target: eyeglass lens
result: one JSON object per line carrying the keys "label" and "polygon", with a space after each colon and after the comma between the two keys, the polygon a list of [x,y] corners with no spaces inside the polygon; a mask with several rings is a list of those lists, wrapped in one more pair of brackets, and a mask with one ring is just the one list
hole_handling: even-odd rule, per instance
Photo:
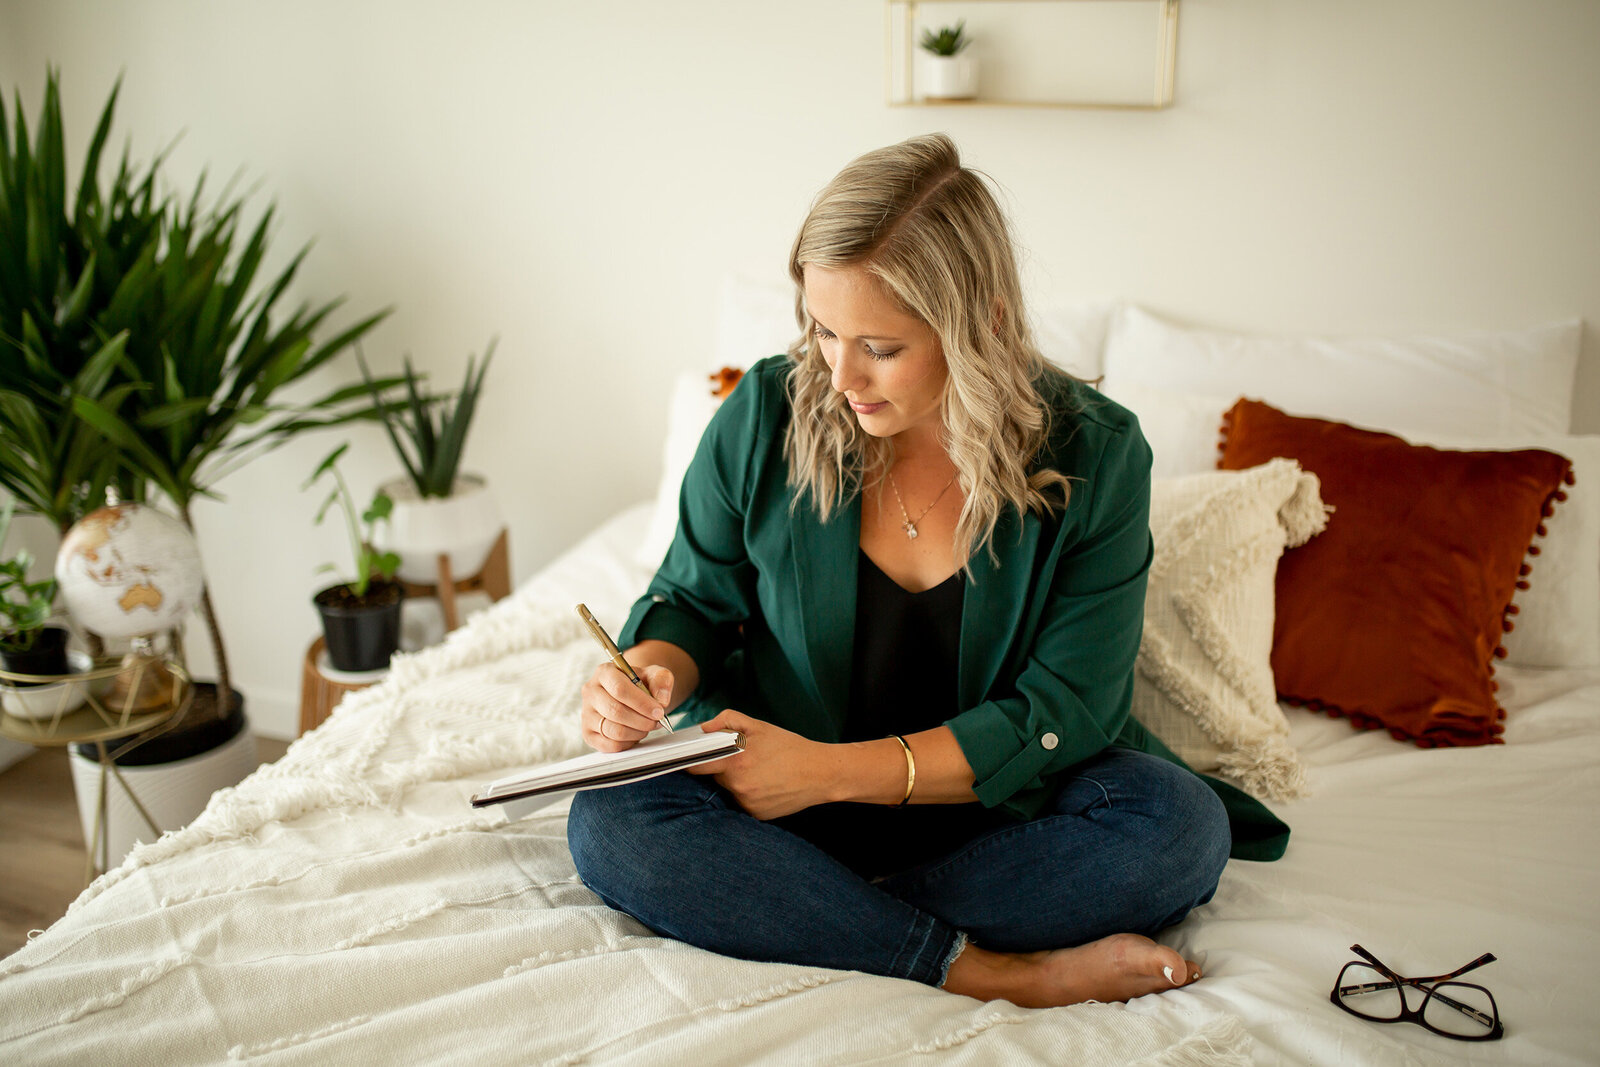
{"label": "eyeglass lens", "polygon": [[1377,1020],[1396,1020],[1403,1014],[1402,994],[1396,984],[1374,969],[1360,964],[1351,964],[1346,966],[1339,980],[1340,1001],[1347,1010],[1367,1018]]}
{"label": "eyeglass lens", "polygon": [[1496,1012],[1492,998],[1486,989],[1476,985],[1446,982],[1436,985],[1432,996],[1428,998],[1423,1008],[1423,1018],[1426,1025],[1444,1033],[1466,1037],[1480,1037],[1492,1030]]}
{"label": "eyeglass lens", "polygon": [[1373,968],[1353,963],[1346,966],[1339,979],[1340,1004],[1353,1013],[1375,1021],[1392,1021],[1402,1018],[1408,1008],[1414,1012],[1420,1004],[1424,1025],[1446,1034],[1470,1038],[1482,1037],[1493,1029],[1496,1011],[1492,998],[1486,989],[1476,985],[1448,982],[1436,984],[1430,997],[1417,987],[1400,986]]}

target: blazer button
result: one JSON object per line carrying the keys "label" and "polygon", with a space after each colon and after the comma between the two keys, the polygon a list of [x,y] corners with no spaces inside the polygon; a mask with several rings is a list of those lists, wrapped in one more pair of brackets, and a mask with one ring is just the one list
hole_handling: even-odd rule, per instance
{"label": "blazer button", "polygon": [[1058,747],[1059,739],[1055,733],[1051,732],[1046,732],[1040,739],[1040,743],[1043,748],[1047,750],[1053,750]]}
{"label": "blazer button", "polygon": [[654,603],[664,603],[666,600],[665,596],[660,594],[654,594],[651,598]]}

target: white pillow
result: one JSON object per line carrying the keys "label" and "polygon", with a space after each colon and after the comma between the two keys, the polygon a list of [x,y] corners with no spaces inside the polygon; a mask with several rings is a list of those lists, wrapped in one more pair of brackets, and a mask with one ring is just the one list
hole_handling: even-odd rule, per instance
{"label": "white pillow", "polygon": [[[1575,484],[1564,488],[1568,498],[1546,524],[1547,536],[1536,540],[1541,553],[1533,560],[1528,589],[1515,594],[1514,630],[1504,638],[1508,664],[1521,667],[1582,668],[1600,665],[1600,436],[1525,434],[1470,437],[1421,432],[1415,429],[1362,425],[1398,435],[1411,444],[1468,451],[1542,449],[1566,456],[1573,464]],[[1238,396],[1181,394],[1145,387],[1120,388],[1113,398],[1136,414],[1155,455],[1154,466],[1158,476],[1170,476],[1215,468],[1222,414],[1232,407]],[[1292,414],[1334,418],[1316,410]]]}
{"label": "white pillow", "polygon": [[1300,545],[1325,528],[1327,517],[1320,499],[1318,479],[1291,460],[1277,459],[1248,471],[1216,471],[1152,483],[1151,528],[1155,546],[1146,601],[1144,633],[1138,657],[1132,710],[1135,717],[1198,771],[1222,771],[1258,798],[1284,800],[1305,794],[1305,770],[1286,739],[1290,728],[1277,699],[1270,659],[1273,639],[1276,567],[1285,548]]}
{"label": "white pillow", "polygon": [[645,536],[635,551],[634,561],[653,570],[660,565],[676,533],[678,518],[681,483],[706,428],[721,402],[713,393],[714,387],[710,373],[682,372],[675,381],[668,416],[668,433],[663,449],[663,470],[656,492]]}
{"label": "white pillow", "polygon": [[1099,378],[1103,372],[1105,344],[1112,319],[1118,305],[1115,301],[1072,302],[1050,301],[1035,309],[1033,319],[1035,342],[1046,359],[1074,376],[1091,381]]}
{"label": "white pillow", "polygon": [[1106,345],[1104,392],[1117,399],[1124,388],[1141,386],[1185,393],[1249,396],[1294,413],[1304,412],[1361,426],[1408,426],[1420,431],[1475,439],[1496,434],[1568,434],[1582,323],[1572,320],[1519,330],[1440,336],[1389,337],[1375,336],[1323,337],[1300,335],[1259,336],[1175,326],[1132,306],[1123,306],[1114,317]]}
{"label": "white pillow", "polygon": [[1217,470],[1223,413],[1230,409],[1238,398],[1219,395],[1179,393],[1126,383],[1107,395],[1138,416],[1141,429],[1153,453],[1152,478],[1169,478]]}
{"label": "white pillow", "polygon": [[663,452],[663,466],[645,536],[635,551],[634,562],[653,569],[660,565],[676,533],[681,483],[704,431],[721,401],[712,395],[711,374],[724,366],[743,371],[761,359],[785,352],[796,334],[792,287],[786,280],[779,283],[762,282],[744,275],[725,275],[718,294],[713,362],[701,372],[684,371],[675,379]]}
{"label": "white pillow", "polygon": [[785,278],[775,282],[762,282],[743,275],[730,275],[723,279],[718,298],[713,366],[707,368],[707,373],[721,366],[747,368],[759,360],[786,351],[799,332],[796,325],[793,286]]}

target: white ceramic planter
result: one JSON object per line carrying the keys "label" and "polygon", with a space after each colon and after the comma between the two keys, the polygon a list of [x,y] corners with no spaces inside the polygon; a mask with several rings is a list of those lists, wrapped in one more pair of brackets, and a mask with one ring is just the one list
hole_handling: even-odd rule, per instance
{"label": "white ceramic planter", "polygon": [[[46,720],[69,713],[82,705],[86,697],[87,684],[79,679],[33,686],[6,686],[0,692],[0,704],[9,715],[32,720]],[[74,650],[66,652],[72,674],[85,674],[91,669],[92,661],[87,654]]]}
{"label": "white ceramic planter", "polygon": [[[135,844],[156,838],[128,795],[130,788],[162,832],[183,828],[204,810],[214,790],[238,784],[259,766],[254,735],[246,728],[226,743],[192,757],[167,763],[136,766],[118,766],[123,780],[107,775],[107,836],[110,869],[115,869]],[[100,803],[100,767],[97,761],[73,751],[69,760],[85,842],[92,842],[97,809]],[[93,858],[98,865],[98,852]]]}
{"label": "white ceramic planter", "polygon": [[925,52],[921,53],[923,96],[930,100],[959,100],[972,99],[977,95],[978,81],[978,63],[969,49],[952,56],[938,56]]}
{"label": "white ceramic planter", "polygon": [[448,498],[422,498],[408,478],[393,479],[380,487],[394,503],[390,518],[375,529],[375,548],[398,553],[402,559],[398,575],[404,581],[420,584],[437,583],[439,576],[437,556],[448,552],[452,577],[457,581],[480,572],[505,523],[495,497],[480,476],[462,475],[456,479],[455,492]]}

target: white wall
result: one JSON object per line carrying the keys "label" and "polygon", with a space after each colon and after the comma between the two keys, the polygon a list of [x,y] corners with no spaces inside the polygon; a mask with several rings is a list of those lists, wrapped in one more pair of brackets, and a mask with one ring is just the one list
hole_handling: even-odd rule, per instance
{"label": "white wall", "polygon": [[[854,154],[917,132],[944,128],[1007,190],[1035,290],[1058,297],[1125,296],[1188,320],[1245,329],[1343,331],[1513,327],[1578,314],[1588,321],[1576,400],[1579,429],[1600,432],[1600,121],[1600,6],[1586,0],[1184,0],[1176,109],[1160,113],[885,108],[883,10],[877,0],[826,0],[780,5],[736,0],[517,2],[109,0],[3,6],[0,82],[36,108],[47,61],[61,65],[70,131],[80,146],[117,72],[126,73],[118,129],[144,158],[182,132],[167,170],[184,188],[204,166],[218,179],[242,169],[280,208],[277,254],[316,238],[298,291],[308,299],[349,294],[349,317],[390,303],[397,309],[366,349],[385,365],[407,350],[445,383],[498,331],[501,348],[467,458],[496,484],[513,528],[513,570],[523,578],[607,514],[651,492],[672,374],[705,364],[717,281],[728,270],[780,279],[789,241],[814,191]],[[196,518],[239,679],[259,730],[288,736],[294,729],[300,655],[318,626],[308,602],[316,565],[338,555],[336,531],[309,525],[316,501],[297,487],[331,441],[300,440],[227,481],[227,505],[202,504]],[[380,436],[360,433],[348,473],[368,488],[395,467]],[[348,364],[320,384],[353,376]]]}

